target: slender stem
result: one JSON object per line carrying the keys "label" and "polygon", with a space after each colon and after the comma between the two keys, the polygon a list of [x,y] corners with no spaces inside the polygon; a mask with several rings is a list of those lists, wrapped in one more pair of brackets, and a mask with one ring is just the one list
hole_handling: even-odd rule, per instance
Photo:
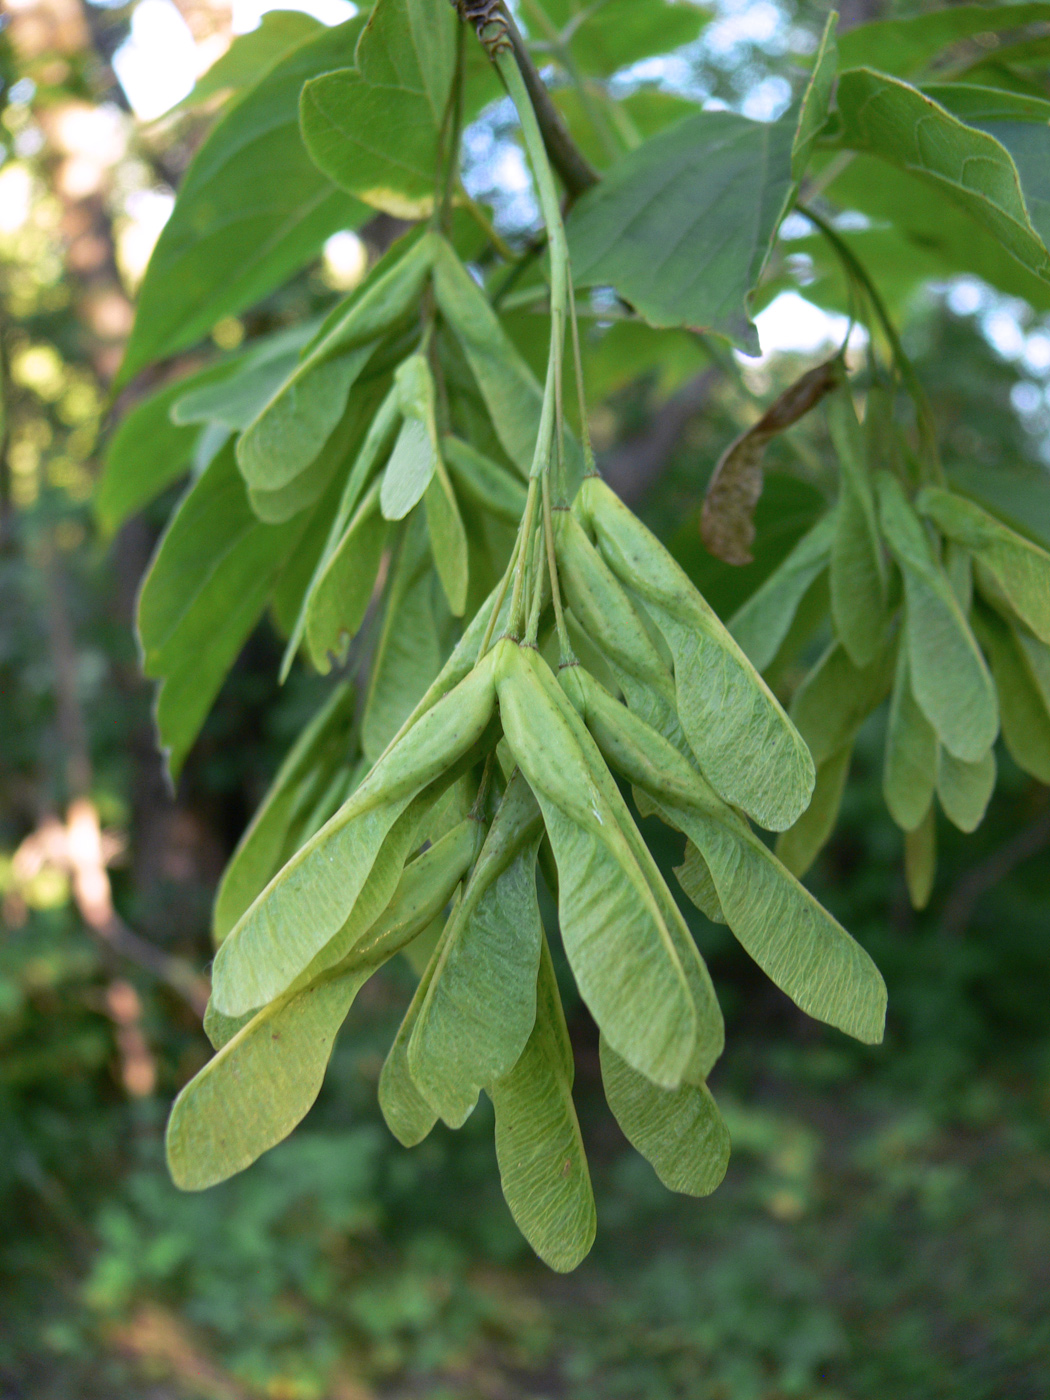
{"label": "slender stem", "polygon": [[[547,551],[545,535],[541,534],[537,543],[537,548],[533,561],[532,594],[525,633],[525,645],[536,646],[541,609],[544,574]],[[545,476],[542,481],[547,482]]]}
{"label": "slender stem", "polygon": [[458,195],[458,203],[471,217],[502,259],[516,268],[526,255],[517,253],[502,237],[494,227],[480,206],[461,188]]}
{"label": "slender stem", "polygon": [[580,428],[585,464],[585,475],[590,477],[599,475],[590,436],[585,391],[582,356],[574,288],[570,271],[568,283],[569,304],[574,360],[574,373],[576,382],[580,420]]}
{"label": "slender stem", "polygon": [[923,387],[905,351],[879,292],[866,269],[846,242],[828,221],[809,207],[800,203],[795,206],[827,239],[849,273],[863,286],[890,347],[892,355],[915,405],[922,444],[934,478],[939,484],[944,481],[943,469],[940,461],[931,409]]}
{"label": "slender stem", "polygon": [[441,135],[442,159],[438,177],[441,182],[440,201],[435,200],[435,220],[440,228],[447,233],[450,227],[453,195],[457,181],[458,165],[458,149],[462,124],[464,88],[465,50],[465,34],[461,26],[457,32],[456,66],[452,85],[443,119]]}
{"label": "slender stem", "polygon": [[564,616],[555,553],[549,474],[542,478],[543,526],[557,632],[559,640],[560,658],[562,664],[570,664],[575,659]]}
{"label": "slender stem", "polygon": [[508,621],[509,632],[513,635],[517,635],[520,624],[524,583],[531,547],[538,491],[538,476],[532,476],[530,480],[525,510],[520,529],[520,543],[517,550],[513,573],[514,579]]}

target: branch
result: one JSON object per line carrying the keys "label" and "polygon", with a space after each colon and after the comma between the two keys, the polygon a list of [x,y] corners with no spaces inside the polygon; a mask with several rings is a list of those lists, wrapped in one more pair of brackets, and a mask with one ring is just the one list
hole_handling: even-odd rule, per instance
{"label": "branch", "polygon": [[450,0],[461,20],[473,24],[480,41],[494,63],[499,50],[511,46],[539,126],[548,158],[567,190],[570,204],[598,181],[600,177],[574,143],[539,74],[504,0]]}
{"label": "branch", "polygon": [[513,20],[508,13],[507,30],[513,47],[514,55],[530,98],[550,161],[568,192],[570,205],[600,180],[598,174],[575,144],[543,81]]}
{"label": "branch", "polygon": [[709,395],[716,371],[708,369],[702,372],[686,384],[655,413],[644,431],[630,438],[602,456],[599,463],[602,475],[611,488],[629,505],[641,500],[667,468],[685,425],[702,406]]}
{"label": "branch", "polygon": [[1036,821],[1018,833],[984,861],[971,869],[958,883],[946,903],[942,914],[941,929],[945,935],[957,937],[965,932],[978,900],[997,885],[1017,866],[1050,845],[1050,809],[1045,809]]}

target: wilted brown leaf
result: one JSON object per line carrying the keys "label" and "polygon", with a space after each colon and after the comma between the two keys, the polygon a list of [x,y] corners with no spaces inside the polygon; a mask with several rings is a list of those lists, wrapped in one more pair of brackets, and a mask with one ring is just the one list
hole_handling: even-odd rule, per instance
{"label": "wilted brown leaf", "polygon": [[753,521],[754,510],[763,488],[762,463],[766,446],[771,439],[797,422],[840,383],[840,355],[805,373],[782,393],[757,423],[732,442],[717,463],[707,488],[700,521],[701,538],[710,553],[730,564],[743,565],[752,562],[751,548],[755,533]]}

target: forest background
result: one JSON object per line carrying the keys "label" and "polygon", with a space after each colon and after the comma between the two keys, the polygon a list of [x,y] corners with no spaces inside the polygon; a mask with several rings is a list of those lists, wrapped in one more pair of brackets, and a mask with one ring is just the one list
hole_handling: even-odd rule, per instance
{"label": "forest background", "polygon": [[[969,838],[942,824],[939,876],[928,910],[914,914],[905,893],[900,841],[880,797],[881,718],[862,730],[839,829],[809,878],[812,888],[873,954],[891,989],[886,1044],[867,1050],[801,1016],[712,924],[702,931],[736,1046],[714,1079],[736,1149],[725,1186],[705,1202],[670,1196],[624,1141],[601,1100],[596,1035],[580,1005],[570,1009],[580,1116],[590,1152],[601,1228],[591,1259],[568,1279],[548,1274],[516,1233],[500,1194],[484,1107],[458,1135],[441,1130],[411,1155],[389,1137],[375,1105],[375,1079],[401,1006],[396,978],[370,984],[307,1124],[243,1176],[199,1197],[178,1194],[163,1165],[162,1131],[171,1096],[207,1058],[199,1019],[211,897],[225,861],[290,742],[317,702],[319,679],[301,671],[278,690],[279,637],[265,624],[250,640],[171,796],[165,785],[131,627],[136,589],[174,494],[108,537],[91,503],[108,432],[149,382],[110,402],[138,280],[207,117],[198,109],[154,120],[181,93],[143,79],[141,54],[160,43],[196,77],[230,42],[230,9],[201,0],[108,6],[29,0],[8,5],[0,32],[0,281],[4,420],[0,497],[0,1240],[0,1396],[313,1400],[661,1396],[743,1400],[1045,1396],[1050,1390],[1050,1127],[1049,795],[1006,759],[988,820]],[[610,365],[593,426],[607,477],[670,546],[723,617],[755,584],[702,551],[697,520],[706,479],[724,446],[790,381],[829,351],[843,326],[793,295],[772,300],[760,360],[712,360],[686,336],[671,340],[661,372],[636,378],[626,357]],[[1045,472],[1050,453],[1050,326],[1046,317],[969,277],[902,290],[894,305],[951,462]],[[825,6],[721,1],[672,62],[709,100],[763,120],[777,114],[821,32]],[[218,348],[327,305],[390,235],[379,218],[248,314],[214,327]],[[535,209],[507,115],[498,111],[474,130],[474,182],[511,236],[527,227]],[[767,561],[813,479],[822,428],[801,428],[802,453],[775,446],[757,528]],[[99,812],[117,916],[99,917],[77,858],[77,792]],[[841,28],[924,7],[843,4]],[[333,0],[322,20],[350,13]]]}

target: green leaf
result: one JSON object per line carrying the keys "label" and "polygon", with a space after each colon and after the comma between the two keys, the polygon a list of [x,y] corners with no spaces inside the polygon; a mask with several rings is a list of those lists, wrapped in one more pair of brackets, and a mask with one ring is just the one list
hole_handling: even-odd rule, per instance
{"label": "green leaf", "polygon": [[312,338],[317,329],[316,319],[252,341],[231,367],[231,372],[214,381],[188,388],[172,405],[171,418],[174,424],[215,423],[238,433],[248,425],[295,366],[301,350]]}
{"label": "green leaf", "polygon": [[537,987],[535,1024],[523,1054],[512,1070],[488,1088],[495,1112],[495,1142],[503,1192],[516,1224],[539,1257],[557,1272],[574,1270],[590,1250],[596,1230],[596,1213],[583,1143],[572,1099],[573,1065],[567,1030],[550,956],[544,939]]}
{"label": "green leaf", "polygon": [[[333,484],[333,479],[343,475],[348,464],[360,450],[376,414],[381,408],[384,388],[389,384],[385,375],[367,375],[347,404],[346,410],[312,463],[284,486],[271,490],[249,487],[249,500],[255,514],[268,523],[280,523],[312,505]],[[310,532],[310,559],[298,596],[300,604],[329,537],[333,517],[330,512],[326,519],[316,518],[317,529]]]}
{"label": "green leaf", "polygon": [[972,553],[990,572],[1019,618],[1045,643],[1050,643],[1050,553],[1015,532],[973,502],[942,488],[926,488],[916,500],[917,509],[934,523],[942,533]]}
{"label": "green leaf", "polygon": [[311,589],[306,605],[306,640],[311,659],[316,668],[324,674],[331,669],[333,657],[337,665],[344,661],[351,641],[360,628],[375,590],[382,557],[387,544],[388,526],[378,514],[378,491],[374,486],[362,502],[316,583]]}
{"label": "green leaf", "polygon": [[904,641],[908,649],[912,691],[943,745],[964,762],[977,762],[995,741],[999,723],[995,687],[949,581],[934,556],[924,528],[897,481],[885,473],[878,474],[880,516],[884,537],[902,570],[905,586],[905,616]]}
{"label": "green leaf", "polygon": [[156,705],[156,723],[172,775],[177,774],[226,675],[259,618],[278,571],[305,528],[300,520],[278,526],[262,525],[252,512],[230,445],[222,451],[184,497],[159,544],[138,600],[138,625],[145,675],[162,681]]}
{"label": "green leaf", "polygon": [[1050,277],[1050,255],[1033,225],[1023,195],[1018,170],[1008,151],[996,139],[964,123],[920,90],[864,67],[841,74],[837,95],[843,146],[870,154],[917,175],[948,196],[958,207],[995,236],[1018,261],[1042,277]]}
{"label": "green leaf", "polygon": [[930,96],[961,120],[998,141],[1010,154],[1017,169],[1029,215],[1045,246],[1050,240],[1050,196],[1045,173],[1050,150],[1050,103],[1039,99],[967,84],[939,84],[926,90]]}
{"label": "green leaf", "polygon": [[272,1002],[239,1031],[180,1093],[173,1107],[166,1134],[167,1163],[175,1184],[183,1190],[201,1190],[231,1177],[285,1138],[309,1111],[320,1089],[336,1035],[356,995],[374,969],[366,968],[324,981]]}
{"label": "green leaf", "polygon": [[832,835],[837,821],[849,773],[853,749],[852,741],[821,761],[818,767],[813,797],[808,808],[788,831],[779,834],[775,843],[776,856],[792,874],[800,879],[806,874]]}
{"label": "green leaf", "polygon": [[957,828],[966,833],[971,833],[980,825],[995,787],[996,769],[994,749],[990,749],[977,763],[963,763],[941,747],[938,754],[936,782],[939,800],[946,815]]}
{"label": "green leaf", "polygon": [[208,386],[236,371],[237,361],[232,359],[209,365],[204,369],[166,385],[130,409],[109,441],[93,502],[96,516],[107,531],[115,531],[124,521],[148,504],[189,469],[201,434],[198,426],[177,426],[170,419],[171,406],[192,388]]}
{"label": "green leaf", "polygon": [[758,354],[758,337],[747,313],[747,298],[759,280],[792,191],[791,159],[795,122],[756,123],[728,112],[701,112],[659,133],[610,167],[602,181],[578,201],[567,224],[574,279],[579,286],[612,285],[653,327],[688,326],[725,335],[750,353]]}
{"label": "green leaf", "polygon": [[652,0],[641,6],[634,0],[606,0],[602,5],[572,4],[570,0],[547,0],[543,8],[551,23],[550,29],[537,19],[530,7],[523,14],[535,39],[545,44],[538,57],[546,57],[548,43],[558,54],[558,46],[553,42],[568,25],[568,47],[573,63],[581,73],[601,77],[609,76],[619,69],[649,57],[666,54],[697,39],[709,20],[707,13],[691,4]]}
{"label": "green leaf", "polygon": [[830,580],[832,614],[837,634],[854,664],[861,668],[873,660],[883,645],[886,631],[887,572],[879,535],[874,490],[868,467],[863,436],[847,389],[830,399],[826,415],[840,467],[840,494],[836,512],[835,536],[832,542]]}
{"label": "green leaf", "polygon": [[800,735],[735,641],[663,546],[599,479],[587,480],[580,499],[607,563],[625,587],[635,592],[652,616],[673,655],[678,712],[687,738],[706,777],[725,800],[741,807],[768,829],[786,829],[808,804],[814,780],[813,760]]}
{"label": "green leaf", "polygon": [[624,1062],[601,1037],[600,1054],[603,1085],[609,1106],[628,1140],[653,1167],[661,1182],[670,1190],[697,1197],[710,1195],[724,1179],[730,1153],[729,1134],[707,1086],[687,1083],[672,1091],[659,1088]]}
{"label": "green leaf", "polygon": [[333,187],[311,162],[298,134],[299,93],[305,79],[348,60],[364,21],[356,17],[297,46],[220,119],[198,150],[182,181],[176,206],[156,245],[139,295],[136,321],[117,382],[122,384],[145,365],[197,342],[224,316],[235,315],[262,298],[317,254],[328,235],[359,224],[367,212],[364,206]]}
{"label": "green leaf", "polygon": [[246,33],[236,35],[226,52],[199,77],[189,95],[172,110],[177,111],[198,106],[221,94],[224,102],[255,85],[291,50],[317,35],[322,26],[318,21],[305,13],[278,10],[263,14],[257,28]]}
{"label": "green leaf", "polygon": [[522,1055],[535,1023],[537,978],[543,933],[536,889],[536,860],[543,829],[539,808],[525,780],[519,774],[510,781],[473,872],[453,913],[407,1050],[411,1076],[425,1098],[449,1126],[459,1128],[473,1110],[481,1089],[507,1074]]}
{"label": "green leaf", "polygon": [[411,519],[392,570],[383,622],[371,669],[367,698],[362,723],[363,747],[371,761],[377,760],[441,668],[448,615],[435,596],[437,583],[432,568],[424,522],[419,514]]}
{"label": "green leaf", "polygon": [[237,457],[246,481],[256,488],[273,490],[290,482],[313,461],[344,412],[348,393],[375,351],[379,339],[416,310],[418,300],[430,271],[431,249],[427,237],[396,244],[360,288],[328,317],[312,344],[305,349],[298,364],[238,440]]}
{"label": "green leaf", "polygon": [[936,808],[932,803],[920,825],[913,830],[905,833],[905,877],[911,905],[918,911],[925,909],[932,894],[936,873]]}
{"label": "green leaf", "polygon": [[435,473],[425,493],[425,511],[434,561],[452,616],[461,617],[466,611],[469,576],[468,543],[463,521],[453,488],[443,464],[438,457]]}
{"label": "green leaf", "polygon": [[936,733],[912,694],[907,647],[899,647],[888,720],[882,784],[885,801],[892,818],[903,831],[912,831],[918,827],[930,808],[936,784],[938,743]]}
{"label": "green leaf", "polygon": [[[951,198],[947,187],[942,188],[872,156],[857,155],[828,185],[827,196],[836,206],[862,212],[875,227],[844,234],[892,309],[904,314],[911,296],[922,281],[944,279],[963,272],[975,275],[1009,295],[1022,297],[1038,310],[1050,310],[1050,284],[1016,260],[994,234],[980,226]],[[818,249],[816,238],[793,245],[801,252],[816,256],[817,269],[824,272],[806,291],[821,304],[849,314],[848,295],[838,260],[830,249]]]}
{"label": "green leaf", "polygon": [[828,120],[832,90],[835,81],[838,52],[836,37],[838,15],[833,10],[828,16],[813,62],[810,77],[802,97],[797,126],[792,145],[792,174],[795,181],[801,181],[806,171],[817,135]]}
{"label": "green leaf", "polygon": [[853,664],[841,643],[836,641],[830,645],[796,692],[791,703],[791,715],[811,752],[818,767],[844,747],[849,746],[866,718],[882,703],[891,688],[895,650],[892,644],[884,645],[882,652],[867,667],[859,668]]}
{"label": "green leaf", "polygon": [[497,644],[499,704],[506,742],[540,804],[558,871],[558,908],[562,938],[580,993],[609,1041],[626,1060],[655,1081],[676,1088],[691,1059],[696,1038],[696,1012],[682,966],[652,892],[629,847],[615,815],[597,785],[568,716],[575,714],[559,689],[545,689],[529,661],[517,646],[505,641]]}
{"label": "green leaf", "polygon": [[1050,22],[1050,4],[1041,3],[991,5],[961,4],[903,18],[882,20],[854,27],[841,36],[839,42],[840,65],[845,68],[864,63],[889,73],[907,76],[921,71],[947,47],[978,34],[991,32],[1000,33],[1026,25]]}
{"label": "green leaf", "polygon": [[1009,753],[1021,769],[1045,784],[1050,784],[1050,649],[1035,639],[1024,636],[988,609],[982,608],[974,622],[979,626],[982,643],[987,650],[998,692],[1004,742]]}
{"label": "green leaf", "polygon": [[729,627],[733,637],[758,671],[766,671],[787,635],[800,604],[807,591],[828,566],[836,524],[834,512],[830,512],[817,522],[730,621]]}
{"label": "green leaf", "polygon": [[[375,767],[350,799],[278,873],[222,944],[213,967],[213,995],[218,1011],[237,1016],[280,995],[335,937],[354,913],[368,881],[368,895],[381,911],[393,893],[414,834],[410,827],[399,833],[395,850],[386,844],[397,821],[424,789],[434,798],[457,777],[456,767],[482,738],[490,722],[494,700],[492,665],[480,664],[421,716]],[[383,852],[385,871],[378,882],[368,880]]]}
{"label": "green leaf", "polygon": [[355,66],[314,78],[302,89],[301,112],[302,136],[315,164],[336,184],[373,207],[402,219],[420,219],[432,211],[441,152],[441,134],[452,87],[456,47],[456,19],[446,0],[379,0],[358,45]]}
{"label": "green leaf", "polygon": [[339,684],[290,749],[229,862],[217,892],[213,915],[213,940],[219,944],[280,867],[292,827],[303,814],[304,805],[316,796],[317,778],[324,778],[323,769],[349,756],[356,698],[350,685]]}

